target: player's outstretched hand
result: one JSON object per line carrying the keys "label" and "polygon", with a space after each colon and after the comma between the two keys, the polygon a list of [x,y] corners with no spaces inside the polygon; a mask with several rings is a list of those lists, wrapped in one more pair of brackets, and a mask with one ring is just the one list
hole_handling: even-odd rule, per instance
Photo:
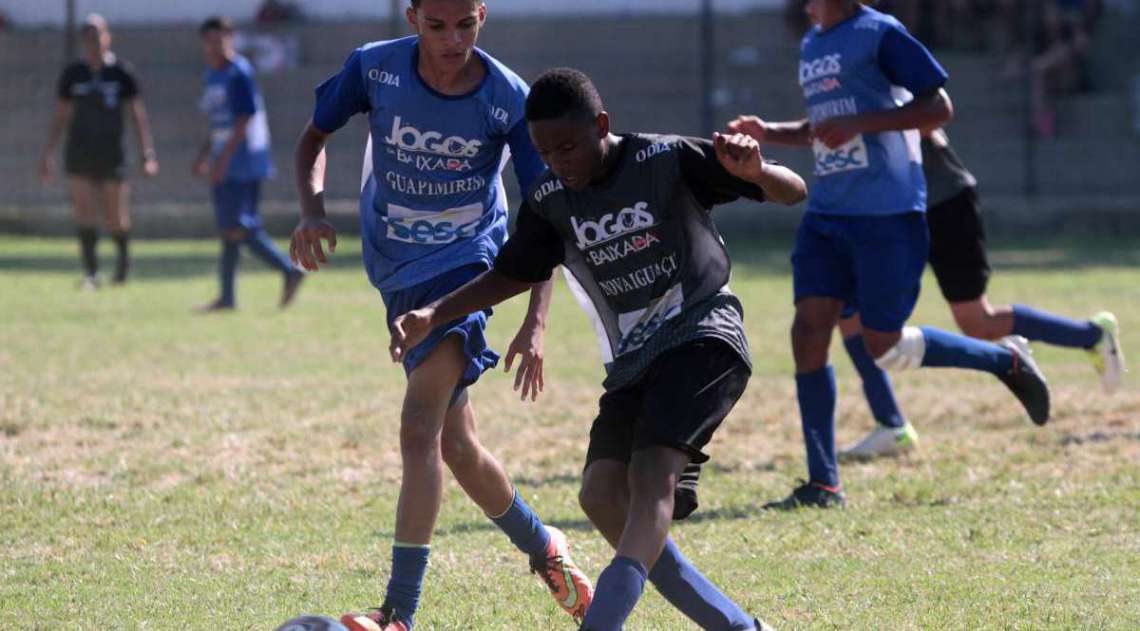
{"label": "player's outstretched hand", "polygon": [[411,311],[396,318],[391,327],[390,354],[393,362],[398,363],[402,360],[407,351],[415,347],[427,337],[432,328],[431,322],[435,311],[429,307]]}
{"label": "player's outstretched hand", "polygon": [[544,353],[544,327],[538,324],[527,322],[522,326],[509,347],[505,360],[505,372],[510,372],[516,356],[521,357],[514,383],[514,389],[517,393],[521,389],[521,400],[526,401],[529,395],[531,401],[535,401],[539,393],[544,390],[544,375],[543,371]]}
{"label": "player's outstretched hand", "polygon": [[337,241],[335,229],[329,222],[323,219],[308,218],[302,220],[293,232],[290,247],[290,257],[295,265],[299,265],[307,271],[317,271],[321,264],[325,264],[329,261],[322,247],[322,240],[327,241],[329,253],[335,252]]}
{"label": "player's outstretched hand", "polygon": [[157,159],[153,158],[149,158],[144,160],[142,167],[143,173],[146,177],[154,177],[158,175],[160,169]]}
{"label": "player's outstretched hand", "polygon": [[759,142],[750,136],[742,133],[737,133],[730,135],[714,133],[713,141],[717,157],[727,171],[738,178],[750,181],[756,181],[763,176],[763,160],[760,150]]}
{"label": "player's outstretched hand", "polygon": [[813,136],[829,148],[834,149],[839,148],[853,139],[861,133],[855,118],[851,116],[841,116],[825,120],[813,126]]}
{"label": "player's outstretched hand", "polygon": [[761,143],[765,142],[767,133],[767,127],[765,121],[756,116],[750,115],[741,115],[727,124],[727,130],[735,134],[744,134],[750,136]]}

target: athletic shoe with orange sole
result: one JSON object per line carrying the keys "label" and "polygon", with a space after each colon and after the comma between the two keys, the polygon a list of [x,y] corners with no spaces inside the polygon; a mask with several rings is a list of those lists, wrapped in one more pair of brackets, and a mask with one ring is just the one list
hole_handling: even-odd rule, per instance
{"label": "athletic shoe with orange sole", "polygon": [[347,614],[341,617],[340,621],[350,631],[410,631],[406,623],[395,618],[394,613],[391,609],[384,607],[376,609],[372,609],[365,613],[357,613]]}
{"label": "athletic shoe with orange sole", "polygon": [[560,607],[580,623],[583,618],[593,598],[593,587],[590,581],[571,559],[569,547],[566,537],[559,529],[546,526],[550,539],[546,549],[544,558],[532,558],[531,571],[536,574],[548,588]]}

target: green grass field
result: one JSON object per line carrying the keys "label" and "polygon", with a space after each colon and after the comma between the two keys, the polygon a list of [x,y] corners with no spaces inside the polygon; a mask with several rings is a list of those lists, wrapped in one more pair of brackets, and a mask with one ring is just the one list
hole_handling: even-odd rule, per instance
{"label": "green grass field", "polygon": [[[365,280],[356,249],[346,243],[330,268],[309,279],[292,311],[275,311],[279,280],[247,256],[239,282],[240,313],[206,318],[190,310],[214,296],[214,242],[138,242],[136,281],[125,287],[77,293],[77,258],[71,241],[0,237],[0,629],[269,629],[300,612],[334,614],[378,604],[383,592],[399,473],[396,431],[403,371],[389,363],[382,304]],[[844,467],[849,509],[767,515],[758,505],[786,494],[805,471],[786,331],[792,317],[785,242],[739,251],[733,286],[744,301],[757,369],[746,394],[710,447],[714,465],[703,480],[701,511],[673,533],[691,558],[745,607],[780,629],[1140,629],[1140,388],[1131,383],[1112,398],[1103,395],[1083,354],[1038,346],[1036,353],[1054,388],[1054,419],[1045,429],[1033,426],[1001,385],[991,378],[951,371],[923,371],[895,377],[899,397],[924,439],[919,453],[903,459]],[[577,481],[602,379],[594,336],[564,287],[559,287],[547,341],[547,390],[538,405],[517,402],[503,373],[488,374],[473,393],[484,442],[502,459],[533,507],[569,534],[578,562],[595,578],[611,554],[576,506]],[[508,542],[449,482],[417,629],[573,629]],[[1140,252],[1134,243],[1043,243],[1000,248],[991,295],[1077,316],[1108,307],[1121,316],[1126,346],[1140,326]],[[872,427],[848,360],[836,354],[841,381],[840,438],[846,444]],[[689,626],[650,588],[630,621],[629,629],[686,630]],[[914,322],[950,327],[949,315],[931,278]],[[490,332],[503,349],[522,315],[522,301],[501,308]]]}

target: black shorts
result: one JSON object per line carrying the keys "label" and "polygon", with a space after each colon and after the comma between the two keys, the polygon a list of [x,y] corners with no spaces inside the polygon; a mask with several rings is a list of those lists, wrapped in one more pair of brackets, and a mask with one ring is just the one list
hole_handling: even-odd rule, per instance
{"label": "black shorts", "polygon": [[968,302],[978,299],[985,294],[991,272],[985,249],[986,241],[985,229],[976,191],[970,187],[950,199],[928,209],[927,218],[931,240],[929,261],[945,299],[951,303]]}
{"label": "black shorts", "polygon": [[109,149],[94,150],[75,147],[68,147],[65,153],[65,172],[70,175],[87,178],[96,181],[123,181],[126,175],[125,158],[121,150]]}
{"label": "black shorts", "polygon": [[713,339],[700,339],[677,347],[656,358],[639,381],[629,386],[603,395],[599,403],[599,413],[591,429],[585,465],[604,459],[628,463],[633,452],[652,446],[669,446],[688,452],[695,463],[706,462],[708,457],[702,450],[744,391],[750,376],[750,368],[729,344]]}

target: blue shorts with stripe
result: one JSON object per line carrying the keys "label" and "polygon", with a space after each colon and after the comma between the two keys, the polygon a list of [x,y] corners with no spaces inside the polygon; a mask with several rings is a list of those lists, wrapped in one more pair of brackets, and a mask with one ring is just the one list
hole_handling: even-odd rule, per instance
{"label": "blue shorts with stripe", "polygon": [[[484,372],[497,366],[500,356],[490,348],[485,333],[491,310],[487,309],[450,322],[433,330],[423,342],[409,350],[404,356],[403,363],[406,374],[411,374],[446,337],[454,335],[461,339],[466,364],[455,391],[452,402],[456,400],[465,388],[475,383]],[[381,292],[387,312],[387,321],[390,328],[396,317],[415,309],[420,308],[452,292],[486,271],[488,267],[483,263],[476,263],[451,270],[420,284],[389,292]]]}

